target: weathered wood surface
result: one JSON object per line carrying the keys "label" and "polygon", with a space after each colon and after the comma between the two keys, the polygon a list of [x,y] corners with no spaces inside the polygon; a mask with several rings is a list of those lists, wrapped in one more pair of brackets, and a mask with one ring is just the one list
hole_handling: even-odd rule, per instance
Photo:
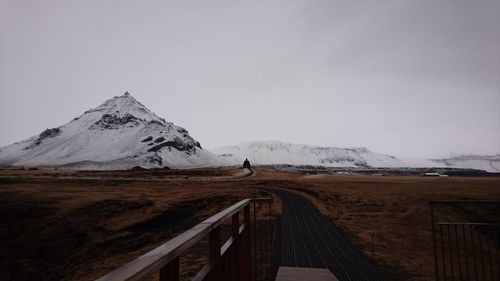
{"label": "weathered wood surface", "polygon": [[312,281],[339,281],[328,269],[324,268],[311,268],[289,267],[280,267],[277,274],[276,281],[305,281],[303,280]]}

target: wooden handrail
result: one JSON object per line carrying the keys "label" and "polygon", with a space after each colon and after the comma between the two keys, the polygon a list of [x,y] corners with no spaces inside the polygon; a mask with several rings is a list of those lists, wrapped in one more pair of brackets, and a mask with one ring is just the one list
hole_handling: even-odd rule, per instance
{"label": "wooden handrail", "polygon": [[428,202],[431,204],[500,204],[500,200],[432,200]]}
{"label": "wooden handrail", "polygon": [[460,222],[456,223],[450,222],[439,222],[434,224],[439,225],[462,225],[479,226],[500,226],[500,223],[476,223]]}
{"label": "wooden handrail", "polygon": [[[115,281],[120,280],[135,281],[143,280],[153,274],[163,269],[172,262],[176,262],[178,268],[178,257],[182,255],[185,251],[197,243],[218,228],[225,220],[238,213],[247,206],[248,209],[250,201],[272,201],[272,198],[256,198],[254,199],[246,199],[242,200],[228,208],[214,215],[195,226],[158,247],[126,264],[97,279],[97,281]],[[245,227],[248,226],[248,221],[241,226]]]}

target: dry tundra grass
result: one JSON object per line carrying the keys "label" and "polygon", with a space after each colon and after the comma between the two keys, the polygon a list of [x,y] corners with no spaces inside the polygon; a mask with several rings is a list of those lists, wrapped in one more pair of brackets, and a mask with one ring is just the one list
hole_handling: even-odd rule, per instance
{"label": "dry tundra grass", "polygon": [[[267,186],[290,189],[307,197],[326,215],[338,224],[356,247],[367,255],[371,253],[371,233],[375,235],[375,263],[391,280],[431,280],[433,270],[428,201],[442,199],[500,199],[500,178],[454,178],[347,176],[309,176],[296,173],[258,169],[252,177],[241,177],[240,169],[226,168],[179,171],[72,172],[52,171],[0,171],[0,280],[92,280],[144,253],[207,217],[243,198],[261,196],[257,188]],[[195,262],[184,257],[182,266],[199,267],[205,259],[197,257]]]}

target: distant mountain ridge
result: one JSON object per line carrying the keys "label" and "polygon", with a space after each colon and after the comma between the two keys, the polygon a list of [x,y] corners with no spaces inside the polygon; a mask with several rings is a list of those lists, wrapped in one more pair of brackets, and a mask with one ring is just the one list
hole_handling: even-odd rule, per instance
{"label": "distant mountain ridge", "polygon": [[239,145],[224,146],[211,150],[216,154],[224,158],[231,163],[236,164],[242,163],[245,158],[249,159],[251,163],[258,165],[278,165],[282,164],[293,165],[305,165],[331,167],[356,168],[444,168],[475,169],[498,173],[500,172],[500,155],[490,156],[468,155],[458,156],[440,159],[412,158],[399,158],[389,155],[373,152],[364,147],[356,148],[322,147],[324,146],[301,145],[278,141],[257,141],[243,143]]}
{"label": "distant mountain ridge", "polygon": [[63,166],[78,169],[127,169],[136,166],[147,168],[158,168],[162,167],[179,168],[186,168],[219,165],[224,164],[219,157],[203,149],[200,144],[190,136],[187,130],[163,119],[156,115],[135,99],[127,92],[121,96],[117,96],[108,100],[96,108],[90,109],[63,126],[46,130],[38,135],[2,148],[0,152],[0,166]]}
{"label": "distant mountain ridge", "polygon": [[232,163],[241,163],[246,157],[254,164],[270,165],[277,164],[302,165],[310,165],[332,167],[402,167],[406,164],[395,157],[369,151],[367,148],[348,148],[326,147],[307,145],[301,145],[277,141],[256,141],[233,146],[223,146],[212,151]]}
{"label": "distant mountain ridge", "polygon": [[433,159],[414,158],[406,159],[401,159],[407,163],[409,167],[441,167],[448,168],[469,169],[473,169],[482,170],[493,173],[500,173],[500,155],[461,155],[452,157]]}

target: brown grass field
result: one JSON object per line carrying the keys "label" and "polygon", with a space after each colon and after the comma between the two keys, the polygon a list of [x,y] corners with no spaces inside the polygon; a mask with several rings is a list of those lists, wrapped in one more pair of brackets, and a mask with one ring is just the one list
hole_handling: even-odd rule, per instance
{"label": "brown grass field", "polygon": [[[273,187],[290,189],[307,197],[326,215],[338,224],[355,246],[367,256],[371,256],[371,235],[374,234],[376,264],[389,280],[433,280],[433,260],[428,201],[446,199],[477,199],[500,200],[500,177],[476,178],[454,177],[443,178],[407,177],[307,175],[296,173],[258,169],[252,177],[241,177],[239,168],[214,169],[96,172],[46,171],[40,170],[0,171],[0,280],[92,280],[150,250],[206,218],[243,198],[260,196],[258,187]],[[194,262],[184,259],[182,265],[199,266],[202,260]]]}

